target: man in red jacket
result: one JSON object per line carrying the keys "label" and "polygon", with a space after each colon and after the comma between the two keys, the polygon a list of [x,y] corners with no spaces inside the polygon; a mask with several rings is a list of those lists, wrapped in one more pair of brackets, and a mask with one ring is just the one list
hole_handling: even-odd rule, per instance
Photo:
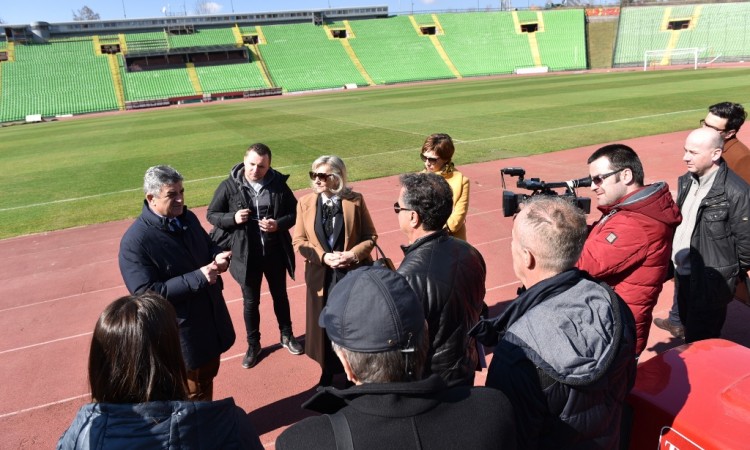
{"label": "man in red jacket", "polygon": [[612,286],[628,305],[635,318],[637,337],[636,356],[645,349],[652,319],[652,312],[667,276],[674,231],[681,221],[681,214],[670,193],[668,185],[663,181],[644,186],[644,171],[638,155],[630,147],[620,144],[611,144],[598,149],[588,158],[589,170],[592,181],[591,188],[597,197],[601,218],[593,224],[577,265],[581,269]]}

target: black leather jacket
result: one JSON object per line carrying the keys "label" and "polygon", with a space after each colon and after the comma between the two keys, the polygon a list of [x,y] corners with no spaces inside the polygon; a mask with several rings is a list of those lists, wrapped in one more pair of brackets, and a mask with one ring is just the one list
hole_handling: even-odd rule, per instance
{"label": "black leather jacket", "polygon": [[[692,232],[690,248],[691,282],[689,301],[699,309],[725,305],[732,299],[735,287],[735,281],[740,271],[750,269],[750,186],[736,174],[730,170],[722,160],[712,186],[698,207],[696,225]],[[677,204],[682,207],[691,185],[693,174],[687,173],[679,178]]]}
{"label": "black leather jacket", "polygon": [[484,304],[486,268],[482,255],[476,249],[466,242],[449,236],[444,229],[416,240],[412,245],[402,247],[405,257],[398,270],[407,280],[422,301],[429,329],[431,364],[425,375],[432,373],[440,374],[449,384],[462,383],[473,385],[474,375],[478,360],[475,338],[467,336],[467,331],[477,323]]}

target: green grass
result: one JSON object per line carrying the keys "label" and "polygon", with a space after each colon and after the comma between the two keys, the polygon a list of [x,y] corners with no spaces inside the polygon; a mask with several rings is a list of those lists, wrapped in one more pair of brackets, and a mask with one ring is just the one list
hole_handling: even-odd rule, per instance
{"label": "green grass", "polygon": [[750,98],[750,71],[746,69],[716,69],[507,78],[336,92],[327,94],[220,103],[205,106],[163,109],[0,128],[0,238],[132,217],[140,212],[142,194],[140,187],[145,169],[154,164],[170,163],[186,177],[187,202],[191,206],[207,205],[213,192],[233,164],[239,162],[248,144],[261,141],[273,148],[273,166],[291,175],[290,184],[294,189],[308,186],[306,174],[313,159],[323,154],[337,154],[346,160],[352,180],[390,175],[420,169],[418,151],[425,136],[435,132],[447,132],[457,140],[456,164],[462,164],[551,151],[685,129],[695,126],[708,105],[724,100],[730,91],[732,101],[745,102]]}
{"label": "green grass", "polygon": [[617,32],[617,20],[610,20],[608,21],[591,21],[587,23],[587,47],[589,54],[589,64],[591,69],[612,68],[614,45]]}

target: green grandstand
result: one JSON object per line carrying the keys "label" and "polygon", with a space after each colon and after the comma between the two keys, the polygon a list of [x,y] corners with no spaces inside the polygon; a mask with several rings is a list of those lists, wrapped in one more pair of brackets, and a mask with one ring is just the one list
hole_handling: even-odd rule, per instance
{"label": "green grandstand", "polygon": [[663,51],[665,57],[653,59],[652,63],[656,65],[666,65],[672,63],[670,54],[685,49],[698,49],[699,59],[704,62],[741,60],[750,55],[750,29],[747,25],[750,18],[750,3],[720,3],[691,5],[634,7],[622,9],[613,66],[628,66],[644,64],[644,56],[646,51]]}

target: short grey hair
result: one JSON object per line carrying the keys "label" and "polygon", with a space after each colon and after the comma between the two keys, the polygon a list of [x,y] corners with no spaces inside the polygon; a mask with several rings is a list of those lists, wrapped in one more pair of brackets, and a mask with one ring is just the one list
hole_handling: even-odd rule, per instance
{"label": "short grey hair", "polygon": [[406,352],[397,349],[378,353],[368,353],[352,351],[342,347],[332,342],[333,349],[343,354],[357,378],[363,383],[385,383],[417,381],[422,379],[425,367],[427,363],[429,347],[428,328],[426,324],[421,334],[414,337],[413,344],[414,352]]}
{"label": "short grey hair", "polygon": [[525,202],[521,215],[515,220],[523,220],[519,225],[520,233],[519,239],[522,246],[531,249],[536,257],[540,267],[559,273],[574,267],[579,258],[586,240],[588,230],[584,213],[569,201],[560,197],[544,196],[536,196]]}
{"label": "short grey hair", "polygon": [[[325,155],[319,157],[313,162],[311,168],[314,173],[317,169],[317,168],[323,165],[328,165],[334,177],[337,181],[337,186],[331,190],[332,193],[338,195],[343,195],[348,194],[351,190],[348,186],[347,170],[344,162],[340,157],[333,155]],[[310,185],[314,186],[314,180],[312,180]]]}
{"label": "short grey hair", "polygon": [[164,185],[172,185],[183,181],[183,176],[176,170],[170,166],[166,165],[158,165],[148,168],[144,176],[144,183],[143,188],[146,195],[150,194],[156,197],[158,197]]}

